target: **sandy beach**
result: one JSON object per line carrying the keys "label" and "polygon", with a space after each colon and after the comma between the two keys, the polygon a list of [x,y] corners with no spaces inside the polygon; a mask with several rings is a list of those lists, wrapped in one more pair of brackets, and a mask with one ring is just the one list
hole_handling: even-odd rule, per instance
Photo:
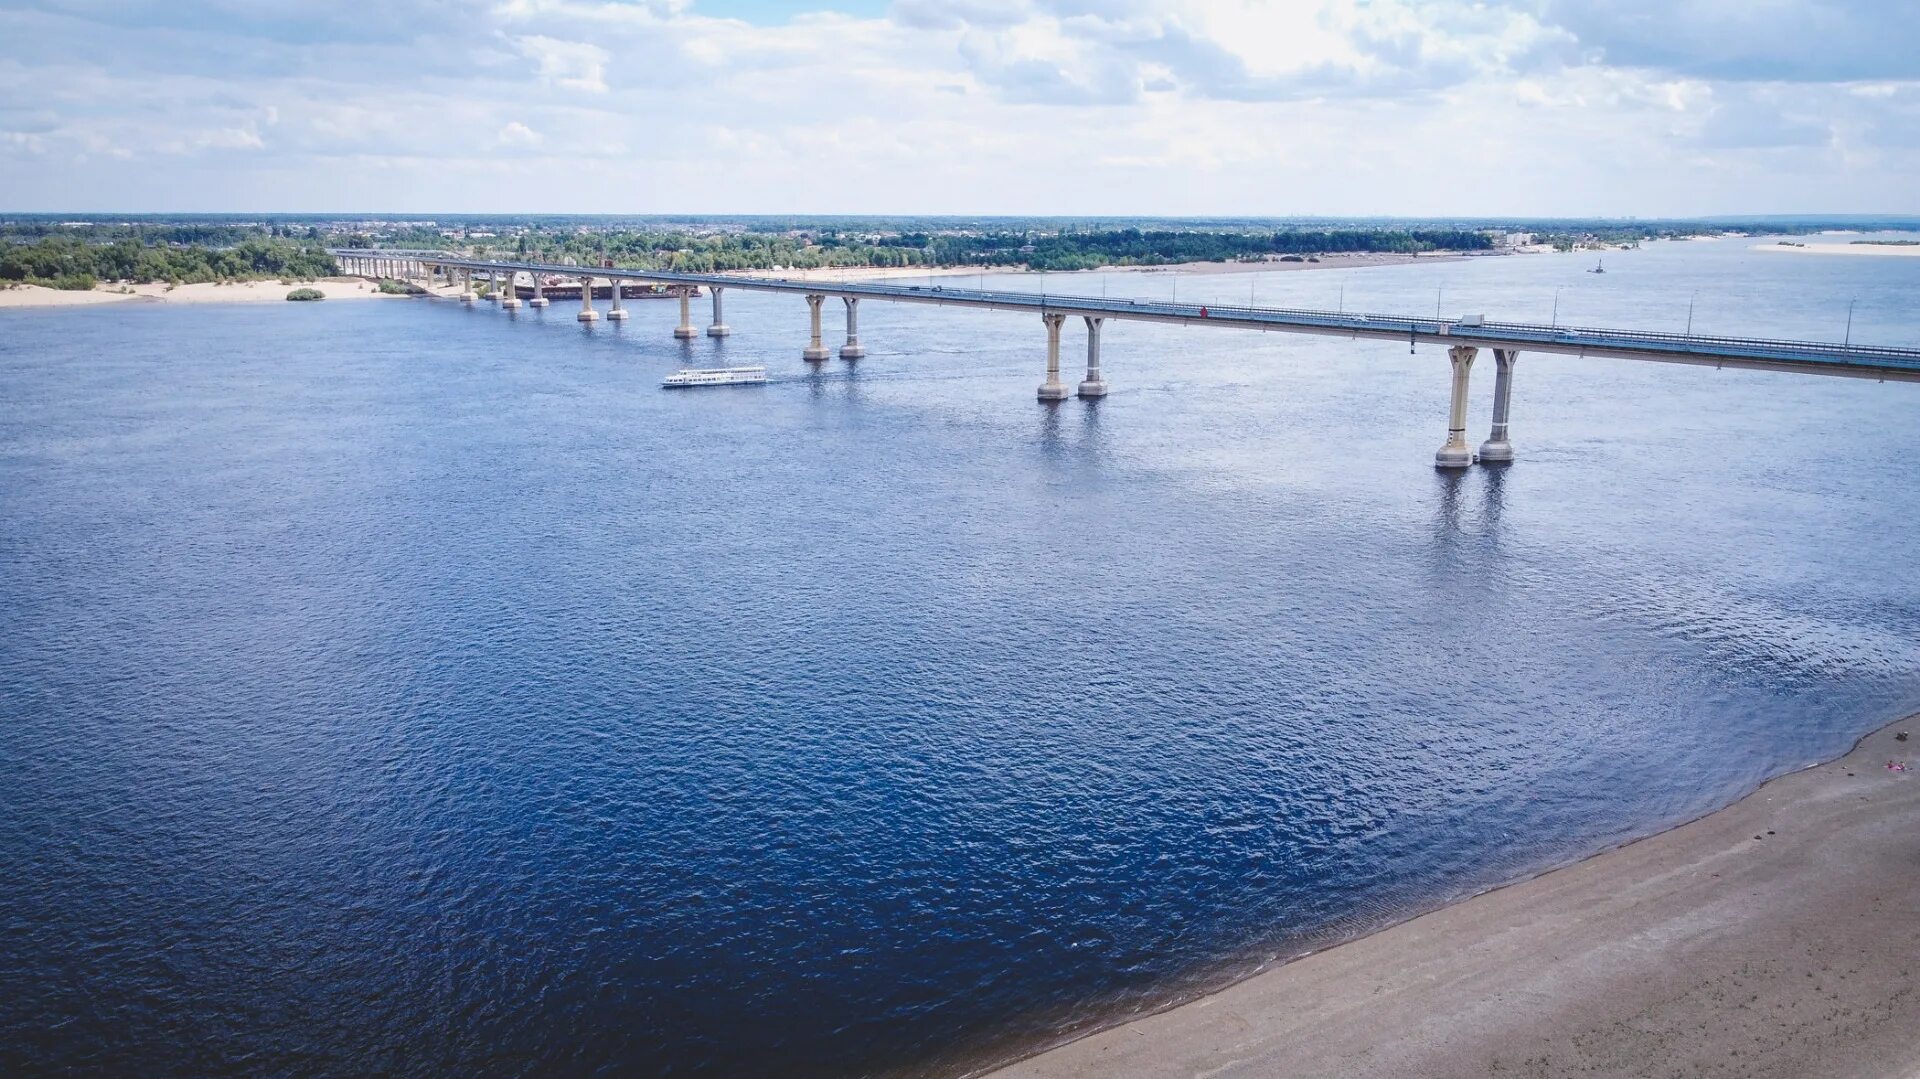
{"label": "sandy beach", "polygon": [[145,284],[126,286],[131,292],[123,292],[118,285],[101,286],[91,291],[56,290],[34,285],[26,285],[0,290],[0,309],[88,306],[101,304],[153,302],[194,304],[223,303],[286,302],[286,293],[301,287],[318,289],[325,294],[327,300],[396,298],[379,292],[370,284],[360,278],[333,278],[311,283],[282,284],[277,281],[242,282],[225,285],[209,283],[181,285],[170,289],[166,284]]}
{"label": "sandy beach", "polygon": [[1255,976],[1208,997],[1067,1044],[994,1073],[1011,1079],[1124,1076],[1290,1077],[1699,1076],[1858,1079],[1920,1076],[1920,970],[1920,771],[1891,771],[1889,759],[1920,765],[1920,715],[1870,734],[1839,760],[1776,778],[1724,810],[1567,867],[1468,900]]}

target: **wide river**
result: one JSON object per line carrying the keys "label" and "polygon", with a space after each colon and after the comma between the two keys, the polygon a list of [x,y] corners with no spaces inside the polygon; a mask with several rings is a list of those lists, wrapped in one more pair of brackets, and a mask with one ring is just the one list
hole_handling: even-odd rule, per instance
{"label": "wide river", "polygon": [[[672,342],[673,304],[634,301],[632,322],[581,327],[565,302],[539,313],[425,300],[200,306],[154,304],[0,313],[0,1069],[189,1075],[959,1072],[1697,815],[1920,705],[1920,385],[1521,355],[1516,374],[1513,466],[1440,475],[1449,364],[1438,347],[1109,323],[1106,401],[1037,404],[1045,338],[1037,317],[865,303],[866,360],[803,365],[805,307],[795,298],[728,294],[731,340]],[[1594,255],[1537,255],[1292,274],[991,276],[1006,287],[1614,324],[1705,331],[1920,346],[1920,260],[1763,251],[1722,239]],[[686,362],[766,363],[775,379],[763,388],[662,392],[659,377]],[[1493,363],[1482,354],[1469,437],[1485,439]],[[1084,340],[1076,319],[1063,347],[1073,381]]]}

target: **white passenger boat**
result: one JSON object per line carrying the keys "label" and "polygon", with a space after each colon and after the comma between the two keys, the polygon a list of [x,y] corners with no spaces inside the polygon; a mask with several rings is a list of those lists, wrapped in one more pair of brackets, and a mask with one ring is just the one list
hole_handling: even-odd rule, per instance
{"label": "white passenger boat", "polygon": [[714,369],[682,369],[669,374],[663,381],[663,388],[764,384],[767,380],[765,366]]}

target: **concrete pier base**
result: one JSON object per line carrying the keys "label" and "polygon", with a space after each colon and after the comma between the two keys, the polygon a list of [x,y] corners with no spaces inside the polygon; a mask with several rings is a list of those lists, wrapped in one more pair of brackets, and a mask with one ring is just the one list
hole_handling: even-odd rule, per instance
{"label": "concrete pier base", "polygon": [[1059,350],[1061,329],[1066,315],[1047,313],[1042,316],[1048,335],[1046,380],[1038,387],[1037,396],[1040,401],[1051,402],[1064,400],[1071,396],[1072,390],[1060,380],[1059,367]]}
{"label": "concrete pier base", "polygon": [[610,321],[624,321],[629,317],[628,312],[624,309],[614,309],[607,313],[606,318]]}
{"label": "concrete pier base", "polygon": [[710,293],[712,304],[712,316],[710,325],[704,330],[707,336],[715,338],[729,336],[730,329],[724,321],[722,303],[722,289],[718,287],[710,287]]}
{"label": "concrete pier base", "polygon": [[1102,376],[1100,364],[1100,335],[1104,318],[1083,315],[1087,330],[1087,367],[1085,377],[1076,390],[1080,398],[1087,399],[1103,397],[1108,393],[1108,384]]}
{"label": "concrete pier base", "polygon": [[1448,440],[1435,455],[1435,467],[1450,469],[1469,467],[1474,461],[1474,454],[1465,441],[1466,415],[1471,366],[1477,354],[1477,348],[1472,346],[1454,346],[1448,350],[1452,371]]}
{"label": "concrete pier base", "polygon": [[510,291],[501,295],[500,304],[501,308],[505,310],[512,310],[517,309],[522,306],[522,302]]}
{"label": "concrete pier base", "polygon": [[679,287],[674,290],[677,295],[679,306],[679,322],[673,332],[675,339],[684,341],[691,340],[698,336],[698,332],[691,321],[690,310],[690,300],[691,290],[685,287]]}
{"label": "concrete pier base", "polygon": [[543,296],[536,296],[527,302],[528,306],[536,308],[543,308],[549,305],[549,301]]}
{"label": "concrete pier base", "polygon": [[730,327],[724,324],[714,324],[707,327],[705,331],[706,335],[710,337],[724,337],[730,335]]}
{"label": "concrete pier base", "polygon": [[580,322],[585,323],[596,322],[599,317],[598,313],[592,305],[593,283],[591,277],[584,277],[580,279],[581,289],[581,309],[577,317]]}
{"label": "concrete pier base", "polygon": [[822,342],[821,309],[825,296],[821,294],[808,294],[805,298],[810,310],[811,334],[809,345],[803,350],[802,359],[808,362],[820,362],[828,360],[832,353]]}
{"label": "concrete pier base", "polygon": [[1478,456],[1483,464],[1504,464],[1514,461],[1514,450],[1509,438],[1509,417],[1511,401],[1511,387],[1514,364],[1517,358],[1517,350],[1496,348],[1494,352],[1496,367],[1495,395],[1492,424],[1488,440],[1481,445]]}
{"label": "concrete pier base", "polygon": [[846,310],[846,340],[839,350],[839,357],[844,360],[858,359],[866,356],[866,351],[860,342],[858,336],[858,311],[859,299],[854,297],[842,297]]}

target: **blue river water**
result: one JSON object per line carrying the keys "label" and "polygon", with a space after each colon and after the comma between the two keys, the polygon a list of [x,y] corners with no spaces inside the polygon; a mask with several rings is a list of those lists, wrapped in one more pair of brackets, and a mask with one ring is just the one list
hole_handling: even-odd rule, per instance
{"label": "blue river water", "polygon": [[[794,298],[728,295],[732,339],[673,343],[671,304],[636,301],[629,324],[578,326],[568,305],[515,314],[426,300],[199,306],[154,304],[0,313],[0,1069],[180,1074],[955,1074],[1707,811],[1920,705],[1920,386],[1527,355],[1517,365],[1512,467],[1437,474],[1448,387],[1444,352],[1380,343],[1110,323],[1105,337],[1106,401],[1037,404],[1044,334],[1032,316],[863,304],[864,361],[803,365],[805,307]],[[1768,252],[1726,239],[1607,254],[1547,255],[1251,275],[1108,274],[986,279],[1008,287],[1631,325],[1739,333],[1920,345],[1920,260]],[[775,381],[758,388],[663,393],[659,376],[682,363],[768,363]],[[1471,439],[1485,438],[1492,364],[1476,372]]]}

